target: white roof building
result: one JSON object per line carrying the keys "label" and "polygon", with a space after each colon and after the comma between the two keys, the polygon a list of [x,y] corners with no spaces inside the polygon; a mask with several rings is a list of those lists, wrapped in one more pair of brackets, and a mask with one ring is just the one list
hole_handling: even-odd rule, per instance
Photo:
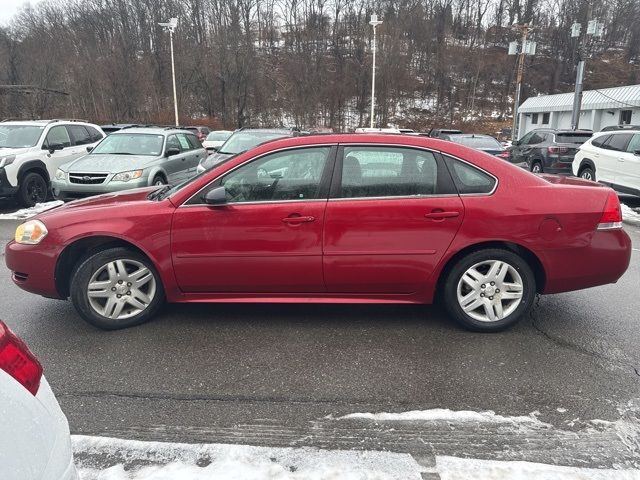
{"label": "white roof building", "polygon": [[[623,124],[633,124],[640,125],[640,85],[626,86],[583,91],[579,128],[599,131],[604,127]],[[574,94],[572,92],[563,94],[545,95],[529,98],[518,108],[519,118],[519,139],[534,128],[547,128],[570,129]]]}

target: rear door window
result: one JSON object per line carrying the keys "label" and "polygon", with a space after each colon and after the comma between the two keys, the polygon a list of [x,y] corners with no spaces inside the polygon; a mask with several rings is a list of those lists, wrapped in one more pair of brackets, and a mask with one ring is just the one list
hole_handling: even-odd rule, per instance
{"label": "rear door window", "polygon": [[91,138],[91,143],[93,143],[99,141],[103,138],[103,135],[95,128],[89,126],[85,126],[85,127],[89,133]]}
{"label": "rear door window", "polygon": [[344,147],[343,153],[342,170],[339,198],[390,197],[424,195],[433,195],[439,193],[438,184],[438,165],[434,154],[428,151],[399,147],[373,146]]}
{"label": "rear door window", "polygon": [[66,127],[69,132],[70,136],[73,138],[75,145],[87,145],[93,143],[91,137],[89,133],[85,127],[81,125],[68,125]]}
{"label": "rear door window", "polygon": [[626,151],[631,139],[634,134],[626,133],[621,134],[612,134],[610,138],[604,143],[603,148],[615,151]]}
{"label": "rear door window", "polygon": [[602,135],[592,140],[591,144],[596,147],[601,148],[606,141],[610,138],[610,135]]}

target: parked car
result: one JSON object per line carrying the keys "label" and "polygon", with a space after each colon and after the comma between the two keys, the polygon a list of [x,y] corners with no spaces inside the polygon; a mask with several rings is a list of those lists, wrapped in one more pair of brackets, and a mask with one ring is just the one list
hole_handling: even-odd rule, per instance
{"label": "parked car", "polygon": [[394,128],[377,128],[363,127],[359,127],[354,130],[354,133],[388,133],[397,134],[404,133],[400,130],[402,129]]}
{"label": "parked car", "polygon": [[178,184],[194,176],[200,160],[206,157],[206,151],[200,144],[192,132],[163,127],[125,129],[110,135],[83,157],[59,167],[52,182],[54,197],[67,201],[100,194],[152,185]]}
{"label": "parked car", "polygon": [[575,156],[572,167],[574,175],[586,179],[600,182],[608,185],[620,192],[640,196],[640,126],[635,130],[626,130],[610,131],[599,133],[580,147],[578,152]]}
{"label": "parked car", "polygon": [[[460,130],[456,129],[431,129],[428,134],[425,135],[434,138],[441,138],[442,135],[459,134],[460,134],[464,133]],[[421,134],[424,135],[426,134]]]}
{"label": "parked car", "polygon": [[30,207],[47,200],[50,193],[50,181],[60,166],[76,159],[87,153],[86,149],[96,145],[105,135],[97,125],[78,121],[50,120],[40,120],[38,121],[16,121],[0,122],[0,197],[15,196],[23,206]]}
{"label": "parked car", "polygon": [[512,325],[529,310],[537,294],[558,293],[617,282],[629,265],[632,243],[623,228],[618,196],[609,188],[580,178],[536,175],[465,146],[416,136],[351,134],[288,138],[269,142],[237,156],[191,180],[175,187],[149,188],[83,200],[47,211],[20,225],[6,249],[5,260],[15,283],[22,289],[51,298],[70,299],[84,320],[100,328],[115,329],[139,324],[154,317],[164,302],[412,303],[427,304],[440,296],[450,316],[469,329],[492,332]]}
{"label": "parked car", "polygon": [[219,130],[215,131],[211,131],[202,143],[202,146],[209,152],[213,152],[218,150],[231,135],[234,132],[226,130]]}
{"label": "parked car", "polygon": [[0,431],[0,452],[2,452],[2,464],[1,468],[3,480],[24,480],[28,479],[51,480],[77,480],[78,476],[74,464],[68,423],[43,373],[43,368],[37,359],[21,339],[16,336],[4,323],[0,321],[0,405],[2,405],[2,427]]}
{"label": "parked car", "polygon": [[601,132],[605,132],[621,130],[640,130],[640,125],[635,125],[623,124],[621,125],[609,126],[602,129]]}
{"label": "parked car", "polygon": [[276,139],[301,135],[300,131],[296,129],[253,129],[243,128],[235,131],[217,151],[201,161],[196,172],[201,173],[223,162],[232,156],[249,150],[262,143]]}
{"label": "parked car", "polygon": [[187,126],[183,129],[190,131],[195,134],[199,142],[203,142],[211,131],[208,127],[204,126]]}
{"label": "parked car", "polygon": [[579,147],[592,136],[592,131],[582,130],[535,129],[525,135],[519,140],[513,142],[510,150],[511,162],[517,164],[535,173],[571,174],[571,166],[575,155]]}
{"label": "parked car", "polygon": [[499,142],[494,138],[488,135],[476,134],[443,134],[440,138],[444,140],[447,140],[467,146],[501,158],[507,160],[510,158],[509,151]]}

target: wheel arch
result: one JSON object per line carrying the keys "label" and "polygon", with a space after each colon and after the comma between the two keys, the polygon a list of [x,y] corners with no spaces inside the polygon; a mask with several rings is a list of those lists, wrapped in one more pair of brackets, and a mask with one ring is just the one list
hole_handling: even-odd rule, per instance
{"label": "wheel arch", "polygon": [[583,170],[588,167],[592,169],[595,174],[596,170],[596,167],[594,161],[589,158],[585,158],[583,159],[582,159],[578,168],[577,175],[578,173],[578,177],[582,171]]}
{"label": "wheel arch", "polygon": [[[70,290],[71,278],[75,268],[81,260],[98,251],[111,248],[122,247],[132,250],[148,259],[154,266],[157,271],[161,271],[158,266],[150,255],[132,242],[121,238],[107,235],[92,235],[94,236],[83,237],[75,240],[64,248],[57,260],[54,275],[56,289],[62,299],[70,297]],[[159,280],[163,282],[162,275],[159,275]]]}
{"label": "wheel arch", "polygon": [[166,180],[164,181],[168,182],[168,176],[164,168],[158,166],[153,169],[150,172],[147,179],[148,185],[151,186],[153,185],[153,181],[156,176],[161,176]]}
{"label": "wheel arch", "polygon": [[25,175],[30,172],[34,171],[40,174],[44,177],[47,182],[50,182],[50,177],[47,168],[45,164],[42,160],[37,159],[33,160],[30,160],[23,163],[19,167],[17,175],[18,183],[20,183]]}
{"label": "wheel arch", "polygon": [[510,251],[519,255],[525,260],[532,270],[534,274],[536,282],[536,291],[539,293],[544,291],[546,280],[546,273],[543,264],[536,254],[529,249],[519,244],[512,242],[495,240],[497,241],[489,241],[481,242],[469,245],[463,248],[447,259],[445,264],[440,270],[436,284],[436,295],[440,295],[443,290],[442,287],[445,280],[450,271],[457,262],[462,258],[471,253],[482,250],[495,248]]}

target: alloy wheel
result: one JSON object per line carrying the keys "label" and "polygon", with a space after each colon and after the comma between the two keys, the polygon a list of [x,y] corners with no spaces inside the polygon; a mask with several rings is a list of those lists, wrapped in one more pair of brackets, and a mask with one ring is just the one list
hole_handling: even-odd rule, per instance
{"label": "alloy wheel", "polygon": [[593,180],[593,177],[590,170],[586,170],[582,172],[581,177],[581,178],[589,180]]}
{"label": "alloy wheel", "polygon": [[540,164],[538,163],[534,163],[532,167],[532,172],[535,173],[540,173],[542,172],[542,168]]}
{"label": "alloy wheel", "polygon": [[137,315],[146,309],[151,303],[155,297],[157,288],[155,276],[152,271],[140,262],[128,259],[119,259],[108,263],[99,268],[90,278],[87,289],[87,295],[91,308],[98,314],[109,319],[123,320]]}
{"label": "alloy wheel", "polygon": [[43,182],[36,178],[30,180],[26,187],[28,200],[29,199],[34,205],[46,201],[46,186],[43,186]]}
{"label": "alloy wheel", "polygon": [[524,288],[522,278],[516,269],[508,263],[500,260],[485,260],[474,265],[467,269],[461,277],[457,285],[457,300],[463,311],[470,317],[481,322],[494,322],[499,321],[507,317],[515,311],[522,300]]}

